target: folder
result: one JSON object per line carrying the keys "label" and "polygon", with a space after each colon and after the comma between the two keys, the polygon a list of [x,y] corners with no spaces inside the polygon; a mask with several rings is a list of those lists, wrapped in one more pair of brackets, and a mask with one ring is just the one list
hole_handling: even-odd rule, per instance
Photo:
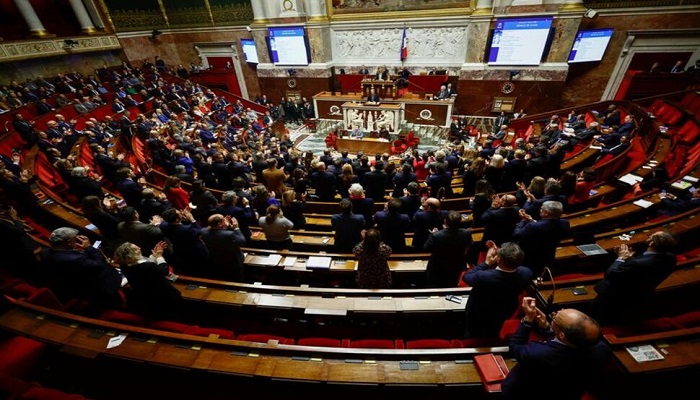
{"label": "folder", "polygon": [[501,355],[495,355],[492,353],[474,356],[474,361],[485,389],[490,393],[501,391],[501,383],[505,378],[509,371],[504,359]]}

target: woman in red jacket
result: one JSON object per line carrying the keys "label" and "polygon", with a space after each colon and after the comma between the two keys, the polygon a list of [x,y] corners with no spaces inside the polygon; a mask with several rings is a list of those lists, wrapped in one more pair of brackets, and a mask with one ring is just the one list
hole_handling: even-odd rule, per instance
{"label": "woman in red jacket", "polygon": [[165,193],[167,199],[175,209],[181,210],[188,209],[190,201],[188,192],[181,188],[181,180],[176,176],[169,176],[166,181],[163,188],[163,192]]}

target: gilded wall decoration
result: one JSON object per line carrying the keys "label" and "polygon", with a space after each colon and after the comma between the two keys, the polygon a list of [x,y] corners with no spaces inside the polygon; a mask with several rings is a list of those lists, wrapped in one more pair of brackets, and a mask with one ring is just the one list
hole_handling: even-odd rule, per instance
{"label": "gilded wall decoration", "polygon": [[466,8],[474,8],[473,1],[457,0],[326,0],[331,2],[331,8],[334,15],[371,13],[394,12],[417,11],[445,9]]}

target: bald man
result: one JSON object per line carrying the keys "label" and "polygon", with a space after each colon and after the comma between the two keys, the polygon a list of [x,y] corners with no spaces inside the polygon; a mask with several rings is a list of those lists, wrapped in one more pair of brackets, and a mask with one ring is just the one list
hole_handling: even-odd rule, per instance
{"label": "bald man", "polygon": [[412,243],[413,247],[419,251],[422,251],[430,233],[435,229],[441,229],[444,221],[448,214],[447,210],[441,210],[441,202],[437,198],[431,197],[425,200],[418,211],[413,216],[414,235]]}
{"label": "bald man", "polygon": [[513,234],[516,226],[520,220],[519,209],[516,196],[512,194],[505,194],[501,196],[495,196],[489,209],[484,212],[481,217],[481,221],[484,226],[484,233],[482,241],[484,242],[491,240],[499,246],[503,243],[513,241]]}
{"label": "bald man", "polygon": [[[535,298],[525,296],[521,305],[524,315],[517,330],[510,340],[510,354],[517,360],[517,364],[510,372],[502,383],[503,399],[521,399],[528,398],[566,400],[580,400],[586,389],[597,382],[603,375],[605,362],[612,353],[605,343],[600,340],[601,330],[597,322],[584,313],[574,309],[564,309],[552,314],[551,323],[548,323],[545,314],[537,308]],[[529,341],[529,337],[534,325],[547,331],[551,339],[544,341]]]}

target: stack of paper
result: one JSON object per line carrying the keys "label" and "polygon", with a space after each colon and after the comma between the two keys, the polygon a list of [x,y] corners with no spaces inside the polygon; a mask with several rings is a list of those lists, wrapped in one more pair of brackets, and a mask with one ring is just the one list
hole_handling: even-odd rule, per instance
{"label": "stack of paper", "polygon": [[642,199],[640,199],[632,203],[643,208],[647,208],[652,205],[653,205],[653,203],[649,201]]}
{"label": "stack of paper", "polygon": [[619,178],[619,181],[626,183],[630,185],[634,185],[638,182],[641,182],[644,178],[630,173],[627,174]]}
{"label": "stack of paper", "polygon": [[330,268],[331,261],[331,257],[314,256],[310,256],[307,261],[306,266],[306,268],[319,268],[326,269]]}
{"label": "stack of paper", "polygon": [[659,360],[663,360],[664,356],[655,348],[651,345],[643,345],[641,346],[633,346],[625,347],[629,354],[638,362],[643,362]]}

